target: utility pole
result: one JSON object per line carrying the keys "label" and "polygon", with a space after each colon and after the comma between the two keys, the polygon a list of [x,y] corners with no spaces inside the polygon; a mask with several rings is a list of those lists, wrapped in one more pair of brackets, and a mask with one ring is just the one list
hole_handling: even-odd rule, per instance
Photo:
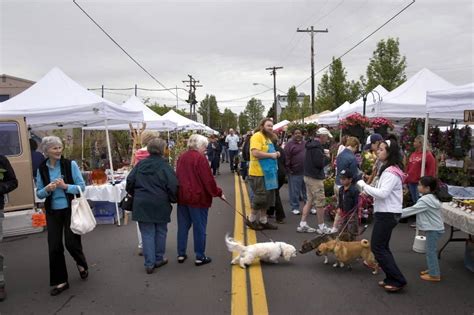
{"label": "utility pole", "polygon": [[274,85],[273,89],[274,91],[274,119],[273,123],[276,124],[277,122],[278,115],[277,112],[277,105],[276,86],[276,70],[278,69],[282,69],[284,68],[280,66],[278,67],[273,66],[273,67],[266,68],[266,70],[271,70],[271,74],[273,77]]}
{"label": "utility pole", "polygon": [[178,108],[179,103],[178,93],[178,89],[177,84],[175,88],[176,90],[176,103],[175,112]]}
{"label": "utility pole", "polygon": [[329,29],[321,30],[315,30],[313,26],[312,25],[310,29],[303,30],[297,29],[297,32],[307,32],[311,33],[311,94],[312,92],[311,98],[312,114],[315,114],[315,92],[314,71],[314,33],[327,33]]}
{"label": "utility pole", "polygon": [[137,92],[138,88],[136,83],[135,85],[135,87],[134,92],[136,98],[137,96]]}
{"label": "utility pole", "polygon": [[186,86],[189,87],[189,94],[187,102],[190,104],[190,118],[196,121],[197,119],[195,107],[196,103],[197,104],[195,92],[196,92],[196,87],[202,87],[202,85],[197,84],[195,84],[201,82],[198,80],[194,79],[192,75],[188,75],[189,79],[190,80],[184,80],[181,82],[185,83],[190,84]]}

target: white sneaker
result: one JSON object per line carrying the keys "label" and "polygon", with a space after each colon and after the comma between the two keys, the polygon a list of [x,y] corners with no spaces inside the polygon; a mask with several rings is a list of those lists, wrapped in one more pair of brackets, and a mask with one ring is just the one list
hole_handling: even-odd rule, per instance
{"label": "white sneaker", "polygon": [[297,227],[297,232],[302,233],[312,233],[316,232],[316,229],[313,228],[308,225],[301,226],[301,225]]}
{"label": "white sneaker", "polygon": [[324,224],[323,226],[318,228],[316,231],[318,234],[330,234],[331,229],[329,228]]}
{"label": "white sneaker", "polygon": [[316,215],[317,214],[317,210],[313,208],[310,210],[311,214]]}
{"label": "white sneaker", "polygon": [[295,209],[294,208],[291,212],[295,215],[300,215],[301,212],[299,211],[301,210]]}
{"label": "white sneaker", "polygon": [[330,234],[339,232],[337,231],[339,230],[335,227],[331,227],[333,228],[330,228],[328,232]]}

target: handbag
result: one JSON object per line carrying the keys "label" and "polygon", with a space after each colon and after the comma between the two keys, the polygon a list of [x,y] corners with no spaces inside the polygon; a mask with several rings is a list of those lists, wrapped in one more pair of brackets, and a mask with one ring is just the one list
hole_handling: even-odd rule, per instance
{"label": "handbag", "polygon": [[127,193],[125,197],[123,198],[119,204],[120,208],[126,211],[133,211],[133,196]]}
{"label": "handbag", "polygon": [[81,188],[78,185],[79,193],[80,197],[75,196],[71,203],[71,222],[70,227],[73,233],[80,235],[82,235],[92,231],[96,225],[96,221],[92,211],[87,200],[83,195]]}

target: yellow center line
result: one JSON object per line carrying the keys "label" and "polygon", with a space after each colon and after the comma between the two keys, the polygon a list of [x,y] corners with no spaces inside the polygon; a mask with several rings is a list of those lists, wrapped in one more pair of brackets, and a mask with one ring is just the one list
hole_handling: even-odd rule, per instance
{"label": "yellow center line", "polygon": [[[238,265],[234,265],[232,268],[232,280],[231,303],[231,315],[244,315],[248,314],[247,288],[246,277],[246,271]],[[234,239],[245,244],[245,231],[243,221],[243,219],[238,212],[235,212],[234,231]],[[237,210],[242,213],[242,204],[239,181],[239,176],[235,176],[235,205]],[[237,254],[238,253],[233,253],[233,259]]]}
{"label": "yellow center line", "polygon": [[[249,269],[250,282],[252,305],[253,315],[268,315],[268,308],[265,289],[262,271],[261,267],[260,262],[254,262]],[[242,189],[242,193],[244,201],[244,206],[250,214],[250,202],[249,197],[245,183],[241,180]],[[257,243],[256,235],[255,231],[247,228],[247,238],[248,244],[253,244]]]}

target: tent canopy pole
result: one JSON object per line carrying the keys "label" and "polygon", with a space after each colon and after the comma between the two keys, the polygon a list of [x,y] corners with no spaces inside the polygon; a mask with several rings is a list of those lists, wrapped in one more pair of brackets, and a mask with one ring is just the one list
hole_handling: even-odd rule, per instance
{"label": "tent canopy pole", "polygon": [[421,176],[422,178],[425,174],[426,162],[426,157],[427,145],[428,137],[429,117],[429,113],[427,113],[425,118],[424,135],[423,145],[422,158]]}
{"label": "tent canopy pole", "polygon": [[[112,158],[110,141],[108,127],[108,123],[106,118],[105,123],[106,138],[109,161],[109,164],[111,172],[112,180],[112,185],[115,186],[114,172],[113,167],[113,163]],[[120,216],[117,202],[115,202],[116,213],[117,217],[117,225],[120,226],[121,224],[120,220]]]}

